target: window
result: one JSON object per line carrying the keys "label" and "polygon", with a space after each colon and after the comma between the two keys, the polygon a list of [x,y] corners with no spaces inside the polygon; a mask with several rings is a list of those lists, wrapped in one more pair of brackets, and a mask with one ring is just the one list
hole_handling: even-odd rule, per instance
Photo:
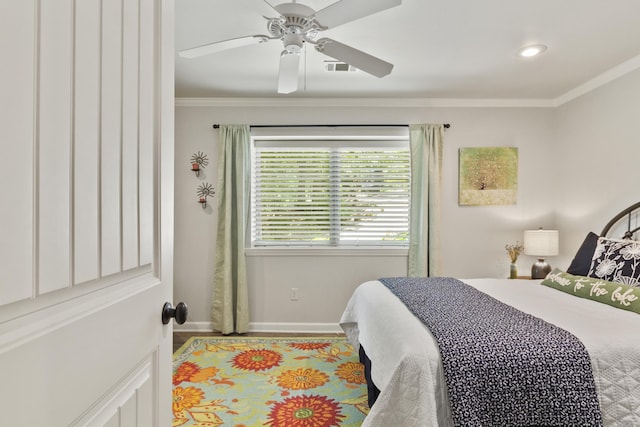
{"label": "window", "polygon": [[363,128],[339,129],[340,135],[326,136],[318,127],[316,132],[308,131],[301,136],[300,129],[288,130],[292,135],[253,136],[252,189],[252,242],[254,247],[277,246],[406,246],[408,242],[408,225],[410,178],[410,159],[407,128],[394,128],[363,133]]}

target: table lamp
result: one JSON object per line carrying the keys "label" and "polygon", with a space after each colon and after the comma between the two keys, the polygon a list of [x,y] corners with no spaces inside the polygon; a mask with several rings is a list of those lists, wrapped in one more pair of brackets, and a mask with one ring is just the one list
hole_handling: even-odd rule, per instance
{"label": "table lamp", "polygon": [[529,255],[536,256],[539,260],[532,265],[531,274],[532,279],[543,279],[551,270],[551,266],[545,261],[545,257],[552,256],[557,256],[559,253],[559,234],[557,230],[544,230],[541,228],[537,230],[528,230],[524,231],[524,254]]}

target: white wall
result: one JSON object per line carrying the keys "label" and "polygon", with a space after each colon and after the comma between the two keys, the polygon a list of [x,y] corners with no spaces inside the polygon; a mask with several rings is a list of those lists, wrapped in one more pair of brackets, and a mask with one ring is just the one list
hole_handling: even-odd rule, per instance
{"label": "white wall", "polygon": [[[185,301],[190,307],[190,328],[208,328],[214,260],[216,210],[214,201],[204,211],[196,201],[195,188],[204,180],[216,186],[216,172],[218,131],[212,128],[213,123],[258,124],[379,124],[450,123],[452,127],[445,132],[443,175],[443,223],[442,274],[459,277],[507,277],[509,261],[504,249],[505,244],[522,240],[522,231],[526,228],[542,226],[548,228],[555,226],[554,208],[551,197],[554,192],[553,172],[550,167],[556,144],[553,134],[554,108],[417,107],[395,101],[373,105],[364,101],[332,102],[325,100],[319,106],[299,100],[292,103],[264,100],[259,105],[251,101],[233,100],[227,104],[220,102],[214,106],[177,106],[176,111],[176,156],[175,301]],[[248,260],[251,296],[250,315],[254,329],[282,330],[286,329],[327,330],[334,328],[350,294],[360,282],[380,277],[406,274],[406,258],[385,256],[295,256],[291,257],[251,256]],[[458,148],[478,146],[514,146],[519,148],[519,185],[517,206],[459,207],[457,201],[458,173]],[[206,153],[211,162],[198,178],[190,171],[189,159],[196,150]],[[524,255],[519,263],[525,274],[532,260]],[[299,288],[300,301],[290,301],[290,288]]]}
{"label": "white wall", "polygon": [[599,234],[608,220],[618,212],[639,200],[640,169],[637,164],[640,157],[640,128],[638,121],[640,110],[640,71],[635,71],[572,101],[558,108],[555,114],[556,141],[554,166],[558,172],[558,180],[555,186],[556,205],[558,226],[562,231],[562,240],[565,247],[564,255],[572,255],[590,230]]}

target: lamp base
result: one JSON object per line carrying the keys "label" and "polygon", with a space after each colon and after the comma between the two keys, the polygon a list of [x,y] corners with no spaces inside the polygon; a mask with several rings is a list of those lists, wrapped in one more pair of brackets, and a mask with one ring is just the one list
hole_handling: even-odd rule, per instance
{"label": "lamp base", "polygon": [[551,268],[550,264],[545,261],[544,258],[539,258],[538,261],[533,264],[531,270],[531,275],[532,279],[543,279],[551,272]]}

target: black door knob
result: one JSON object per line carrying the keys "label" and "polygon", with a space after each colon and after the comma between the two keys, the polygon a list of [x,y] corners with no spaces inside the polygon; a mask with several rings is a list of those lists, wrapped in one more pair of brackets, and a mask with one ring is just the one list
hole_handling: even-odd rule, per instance
{"label": "black door knob", "polygon": [[179,324],[185,323],[188,313],[188,309],[187,305],[182,302],[178,303],[174,309],[170,302],[166,302],[163,307],[162,312],[162,323],[165,325],[170,322],[171,318],[175,318],[175,322]]}

